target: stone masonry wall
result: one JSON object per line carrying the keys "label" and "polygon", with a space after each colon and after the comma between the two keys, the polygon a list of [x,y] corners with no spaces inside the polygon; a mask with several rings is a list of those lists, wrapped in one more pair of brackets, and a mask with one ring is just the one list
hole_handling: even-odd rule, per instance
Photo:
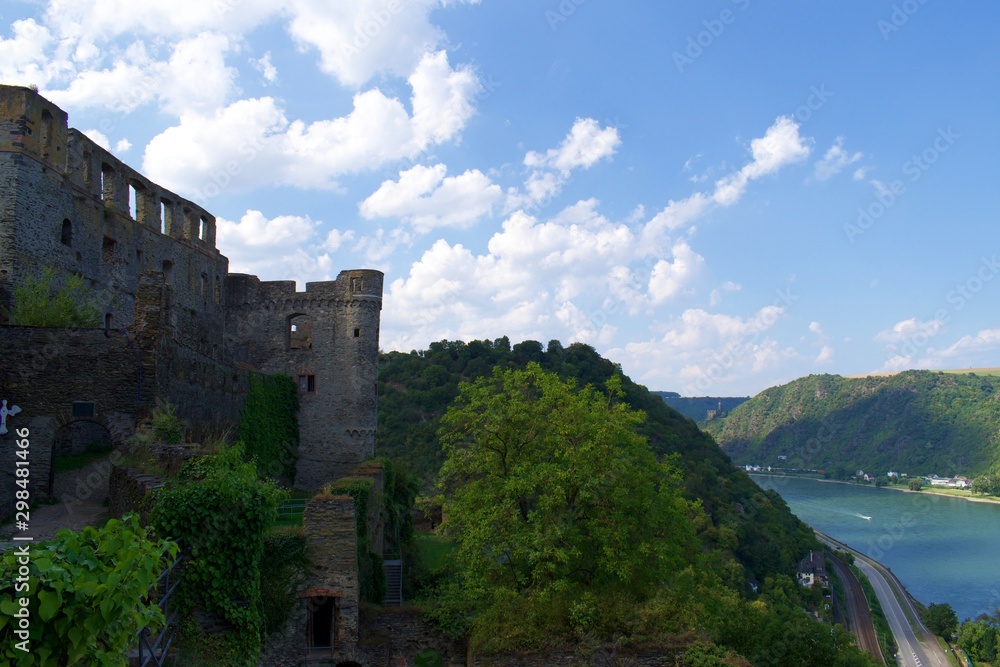
{"label": "stone masonry wall", "polygon": [[215,218],[205,210],[148,180],[78,131],[67,127],[66,113],[28,88],[0,85],[0,305],[9,305],[13,286],[42,267],[53,267],[59,276],[82,274],[99,297],[100,305],[113,326],[132,323],[139,273],[151,269],[163,271],[174,290],[175,308],[171,315],[176,335],[189,346],[220,356],[224,324],[223,280],[228,270],[228,259],[215,248]]}
{"label": "stone masonry wall", "polygon": [[140,392],[138,363],[126,333],[117,330],[69,329],[0,326],[0,356],[5,362],[0,374],[0,396],[21,409],[20,413],[8,418],[9,433],[0,437],[0,517],[10,516],[13,505],[13,484],[10,478],[15,468],[14,428],[30,428],[30,475],[32,500],[47,499],[50,480],[52,448],[58,429],[77,420],[73,416],[73,401],[93,402],[95,415],[88,419],[109,431],[112,444],[120,446],[134,431],[134,417]]}
{"label": "stone masonry wall", "polygon": [[339,655],[354,647],[358,640],[358,623],[360,592],[358,577],[356,521],[354,500],[348,496],[318,496],[307,504],[303,519],[303,528],[307,538],[307,551],[311,566],[305,586],[309,589],[331,589],[339,592],[339,623],[337,632],[339,643],[336,651]]}
{"label": "stone masonry wall", "polygon": [[363,460],[373,456],[377,413],[377,367],[383,274],[377,271],[352,270],[340,272],[336,281],[308,283],[305,292],[296,292],[293,281],[263,282],[253,276],[232,274],[226,280],[228,312],[227,343],[235,362],[244,362],[267,373],[286,373],[296,379],[301,378],[299,423],[300,441],[295,486],[312,490],[346,475]]}

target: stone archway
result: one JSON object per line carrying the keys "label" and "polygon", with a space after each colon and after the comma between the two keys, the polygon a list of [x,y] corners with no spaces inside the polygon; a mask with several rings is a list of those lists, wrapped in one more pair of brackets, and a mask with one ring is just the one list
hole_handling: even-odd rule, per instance
{"label": "stone archway", "polygon": [[48,488],[49,496],[62,499],[70,495],[77,500],[94,498],[101,499],[107,497],[110,465],[104,471],[90,464],[111,453],[114,440],[112,433],[105,425],[96,420],[76,419],[63,424],[55,431],[52,440]]}

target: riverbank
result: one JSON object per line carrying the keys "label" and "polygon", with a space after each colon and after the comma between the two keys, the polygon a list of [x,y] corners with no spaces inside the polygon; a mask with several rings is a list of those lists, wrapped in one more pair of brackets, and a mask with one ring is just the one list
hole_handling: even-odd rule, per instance
{"label": "riverbank", "polygon": [[779,477],[794,479],[803,479],[832,484],[840,484],[864,488],[875,488],[886,489],[908,493],[919,493],[936,495],[953,498],[961,499],[976,503],[1000,504],[1000,498],[989,496],[974,496],[971,492],[958,489],[947,489],[931,487],[925,487],[918,491],[914,491],[902,486],[892,485],[878,487],[868,484],[862,484],[851,481],[826,479],[809,475],[801,475],[772,472],[749,472],[748,475],[752,477],[756,476]]}

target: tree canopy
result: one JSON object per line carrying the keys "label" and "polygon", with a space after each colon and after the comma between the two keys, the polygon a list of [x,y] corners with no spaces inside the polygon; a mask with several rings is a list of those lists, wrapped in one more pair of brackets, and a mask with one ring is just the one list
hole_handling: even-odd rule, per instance
{"label": "tree canopy", "polygon": [[459,398],[442,419],[442,440],[447,456],[440,478],[447,493],[447,525],[459,543],[456,555],[469,583],[481,594],[488,596],[500,589],[515,593],[540,594],[579,585],[611,585],[637,593],[678,568],[698,544],[687,515],[695,510],[680,494],[676,468],[657,461],[645,438],[635,431],[646,416],[622,403],[620,377],[609,382],[606,396],[589,386],[578,390],[572,380],[564,381],[531,362],[525,370],[495,370],[492,376],[463,386]]}

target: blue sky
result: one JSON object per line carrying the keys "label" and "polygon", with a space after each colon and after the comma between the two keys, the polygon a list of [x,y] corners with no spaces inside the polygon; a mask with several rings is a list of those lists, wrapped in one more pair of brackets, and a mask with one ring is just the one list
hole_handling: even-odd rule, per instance
{"label": "blue sky", "polygon": [[437,339],[499,338],[588,342],[643,385],[690,395],[747,395],[806,374],[999,366],[998,278],[1000,114],[1000,6],[990,2],[725,0],[691,3],[524,0],[170,0],[8,0],[0,11],[0,82],[35,85],[70,114],[70,122],[159,183],[202,204],[219,218],[218,244],[234,271],[305,282],[334,278],[342,268],[377,268],[387,273],[382,332],[383,349],[421,349]]}

